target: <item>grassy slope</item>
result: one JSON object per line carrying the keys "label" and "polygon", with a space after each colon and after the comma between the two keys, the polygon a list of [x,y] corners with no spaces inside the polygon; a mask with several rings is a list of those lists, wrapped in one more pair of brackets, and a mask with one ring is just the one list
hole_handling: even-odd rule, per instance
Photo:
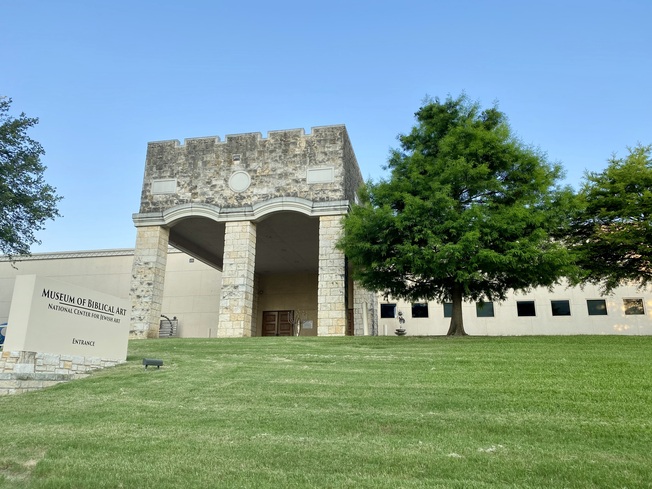
{"label": "grassy slope", "polygon": [[[261,338],[222,340],[149,340],[130,343],[129,364],[95,374],[90,378],[31,394],[0,398],[1,431],[0,487],[63,488],[344,487],[356,488],[589,487],[652,487],[648,472],[652,464],[652,337],[388,338]],[[142,357],[162,358],[166,365],[160,370],[142,368]]]}

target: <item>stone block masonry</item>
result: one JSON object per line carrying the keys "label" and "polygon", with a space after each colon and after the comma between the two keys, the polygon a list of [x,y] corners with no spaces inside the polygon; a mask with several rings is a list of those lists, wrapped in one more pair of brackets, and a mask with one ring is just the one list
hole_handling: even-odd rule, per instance
{"label": "stone block masonry", "polygon": [[0,395],[7,395],[24,393],[52,386],[62,382],[87,377],[91,371],[114,366],[124,362],[113,360],[108,360],[95,357],[87,357],[23,351],[2,351],[0,358]]}
{"label": "stone block masonry", "polygon": [[378,309],[378,297],[376,293],[364,289],[358,282],[354,282],[353,291],[354,289],[354,335],[358,336],[367,335],[378,335],[376,313]]}
{"label": "stone block masonry", "polygon": [[[319,277],[317,286],[302,292],[317,304],[317,335],[345,335],[347,322],[346,258],[335,246],[341,234],[341,219],[348,211],[363,181],[345,125],[312,127],[310,135],[302,129],[270,131],[266,139],[259,133],[227,135],[224,141],[217,137],[189,138],[182,145],[177,140],[150,142],[148,146],[139,212],[133,216],[140,240],[159,239],[167,232],[161,243],[169,244],[222,271],[217,337],[253,336],[260,334],[262,312],[293,309],[293,298],[285,297],[271,303],[268,297],[258,298],[255,282],[255,274],[276,275],[303,273]],[[157,327],[160,314],[160,300],[165,266],[161,250],[139,242],[136,247],[132,287],[132,337],[144,338]],[[297,219],[294,212],[308,216],[310,220]],[[290,262],[284,255],[289,249],[294,255]],[[284,245],[288,235],[293,235],[289,247]],[[316,219],[321,223],[317,231]],[[258,257],[256,250],[258,229]]]}
{"label": "stone block masonry", "polygon": [[342,231],[341,216],[321,216],[320,220],[319,235],[319,267],[318,290],[318,335],[323,336],[340,336],[345,334],[347,320],[346,301],[346,266],[344,254],[336,248],[336,244],[340,238]]}
{"label": "stone block masonry", "polygon": [[[277,198],[298,197],[314,202],[328,203],[355,200],[355,193],[363,182],[345,126],[312,127],[312,134],[305,134],[304,129],[270,131],[266,139],[259,133],[227,135],[224,142],[218,137],[196,138],[186,139],[183,145],[176,141],[149,142],[141,199],[140,214],[149,215],[183,204],[204,204],[217,206],[223,209],[251,206]],[[243,171],[250,174],[252,185],[243,191],[233,192],[229,184],[230,178],[235,171]],[[311,183],[306,177],[308,170],[332,169],[332,179],[326,179]],[[153,182],[167,179],[173,183],[174,190],[162,193],[152,192]]]}
{"label": "stone block masonry", "polygon": [[254,297],[254,281],[256,246],[256,225],[250,221],[226,222],[221,295],[218,333],[218,337],[234,337],[251,336],[252,332]]}
{"label": "stone block masonry", "polygon": [[132,305],[132,311],[130,337],[135,338],[158,337],[158,333],[164,290],[165,273],[167,261],[169,234],[169,229],[158,226],[137,227],[137,238],[132,271],[132,278],[130,294]]}

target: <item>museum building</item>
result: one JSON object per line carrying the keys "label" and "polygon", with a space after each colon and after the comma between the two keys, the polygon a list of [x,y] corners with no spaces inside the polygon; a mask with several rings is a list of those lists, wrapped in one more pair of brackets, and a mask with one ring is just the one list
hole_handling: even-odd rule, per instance
{"label": "museum building", "polygon": [[[229,337],[295,335],[339,336],[344,335],[394,335],[399,328],[409,335],[446,335],[451,305],[432,302],[409,303],[383,298],[360,287],[351,279],[345,256],[335,246],[342,232],[342,221],[363,181],[345,126],[314,127],[308,135],[302,129],[270,132],[265,139],[260,133],[228,135],[223,142],[217,137],[155,142],[148,144],[140,207],[133,219],[137,232],[135,249],[42,253],[12,261],[0,257],[0,323],[7,321],[15,276],[35,273],[131,300],[131,338],[166,336],[197,337]],[[605,298],[596,287],[574,288],[559,286],[552,290],[535,289],[526,294],[512,294],[504,303],[464,303],[465,331],[479,335],[582,334],[652,334],[652,291],[623,286]]]}

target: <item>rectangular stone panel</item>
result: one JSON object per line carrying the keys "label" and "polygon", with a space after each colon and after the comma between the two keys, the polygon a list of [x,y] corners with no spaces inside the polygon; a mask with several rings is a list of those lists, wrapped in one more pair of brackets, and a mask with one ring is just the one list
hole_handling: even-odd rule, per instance
{"label": "rectangular stone panel", "polygon": [[157,179],[152,181],[151,188],[151,195],[164,194],[171,194],[176,193],[177,189],[177,179]]}
{"label": "rectangular stone panel", "polygon": [[307,169],[307,174],[306,179],[309,184],[320,183],[329,183],[334,182],[334,167],[327,167],[323,168],[311,168]]}

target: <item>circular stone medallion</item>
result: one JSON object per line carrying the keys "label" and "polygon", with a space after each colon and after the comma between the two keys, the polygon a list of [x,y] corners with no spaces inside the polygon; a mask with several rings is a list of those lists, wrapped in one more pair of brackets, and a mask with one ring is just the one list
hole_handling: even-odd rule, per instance
{"label": "circular stone medallion", "polygon": [[235,192],[242,192],[248,189],[251,183],[251,177],[247,172],[243,171],[235,171],[231,176],[229,180],[229,187]]}

